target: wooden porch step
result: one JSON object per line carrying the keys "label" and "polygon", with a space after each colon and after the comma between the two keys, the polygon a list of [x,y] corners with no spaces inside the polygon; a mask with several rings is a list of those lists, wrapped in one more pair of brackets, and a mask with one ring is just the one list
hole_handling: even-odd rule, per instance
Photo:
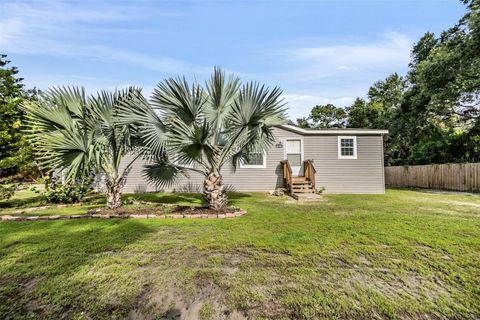
{"label": "wooden porch step", "polygon": [[292,192],[297,193],[295,192],[306,193],[315,193],[315,191],[311,184],[308,184],[304,185],[293,185],[292,188]]}
{"label": "wooden porch step", "polygon": [[311,189],[300,189],[296,190],[293,190],[294,193],[315,193],[315,190]]}
{"label": "wooden porch step", "polygon": [[292,177],[292,183],[301,182],[309,181],[306,179],[308,178],[303,177]]}
{"label": "wooden porch step", "polygon": [[310,186],[306,186],[308,187],[293,187],[292,189],[293,191],[302,190],[312,190],[313,192],[313,188]]}
{"label": "wooden porch step", "polygon": [[312,183],[310,182],[302,182],[300,183],[292,183],[292,186],[295,187],[312,187]]}

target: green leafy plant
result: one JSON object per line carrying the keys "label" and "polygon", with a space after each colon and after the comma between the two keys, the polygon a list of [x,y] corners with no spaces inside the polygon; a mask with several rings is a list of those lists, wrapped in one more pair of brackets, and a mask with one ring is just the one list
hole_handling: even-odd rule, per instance
{"label": "green leafy plant", "polygon": [[321,193],[325,192],[326,188],[324,186],[320,186],[316,191],[317,194],[323,194]]}
{"label": "green leafy plant", "polygon": [[17,188],[17,185],[15,184],[0,184],[0,201],[10,199],[14,194]]}
{"label": "green leafy plant", "polygon": [[76,203],[80,202],[83,197],[89,192],[92,181],[92,178],[84,178],[78,179],[74,181],[63,183],[57,178],[45,178],[45,192],[44,194],[48,203],[62,203],[67,204],[72,203]]}
{"label": "green leafy plant", "polygon": [[0,201],[5,200],[7,200],[11,198],[19,188],[20,184],[20,183],[16,182],[14,176],[8,176],[10,177],[0,178]]}

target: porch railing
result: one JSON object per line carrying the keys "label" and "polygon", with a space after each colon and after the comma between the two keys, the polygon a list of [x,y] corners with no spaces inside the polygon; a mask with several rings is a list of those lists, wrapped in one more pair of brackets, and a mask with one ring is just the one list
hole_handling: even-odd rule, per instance
{"label": "porch railing", "polygon": [[279,163],[281,163],[283,172],[283,176],[285,188],[286,189],[288,194],[292,194],[292,179],[293,175],[292,174],[292,170],[288,160],[283,160]]}
{"label": "porch railing", "polygon": [[309,180],[311,184],[313,189],[316,190],[315,181],[315,175],[316,171],[313,165],[313,160],[308,159],[310,160],[304,160],[304,174],[305,178]]}

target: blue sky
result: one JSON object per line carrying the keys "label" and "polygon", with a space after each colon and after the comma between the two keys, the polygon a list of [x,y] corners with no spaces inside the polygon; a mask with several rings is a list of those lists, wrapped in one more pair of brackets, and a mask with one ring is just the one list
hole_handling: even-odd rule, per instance
{"label": "blue sky", "polygon": [[272,86],[278,85],[282,88],[290,109],[289,114],[293,119],[307,115],[312,106],[323,103],[333,103],[339,106],[347,106],[358,96],[363,97],[370,85],[394,72],[406,73],[411,45],[427,31],[438,33],[454,24],[465,12],[464,6],[457,0],[441,1],[316,1],[310,0],[204,1],[19,1],[0,0],[0,52],[5,52],[19,69],[27,87],[36,86],[43,89],[56,85],[84,85],[89,91],[134,85],[142,86],[147,96],[157,83],[166,77],[181,75],[202,81],[208,77],[215,64],[238,75],[244,80],[257,80]]}

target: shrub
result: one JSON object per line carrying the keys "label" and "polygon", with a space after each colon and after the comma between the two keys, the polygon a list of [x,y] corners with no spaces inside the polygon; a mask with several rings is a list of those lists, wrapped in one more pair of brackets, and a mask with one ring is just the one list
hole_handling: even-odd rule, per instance
{"label": "shrub", "polygon": [[0,201],[9,199],[10,198],[13,196],[16,190],[17,186],[16,184],[0,184]]}
{"label": "shrub", "polygon": [[5,200],[7,200],[11,198],[17,190],[20,184],[15,181],[15,177],[13,176],[7,176],[9,177],[0,178],[0,201]]}
{"label": "shrub", "polygon": [[67,183],[63,183],[57,178],[53,178],[47,177],[45,180],[45,195],[47,203],[78,203],[89,191],[91,186],[92,180],[91,178],[83,178],[73,182]]}

